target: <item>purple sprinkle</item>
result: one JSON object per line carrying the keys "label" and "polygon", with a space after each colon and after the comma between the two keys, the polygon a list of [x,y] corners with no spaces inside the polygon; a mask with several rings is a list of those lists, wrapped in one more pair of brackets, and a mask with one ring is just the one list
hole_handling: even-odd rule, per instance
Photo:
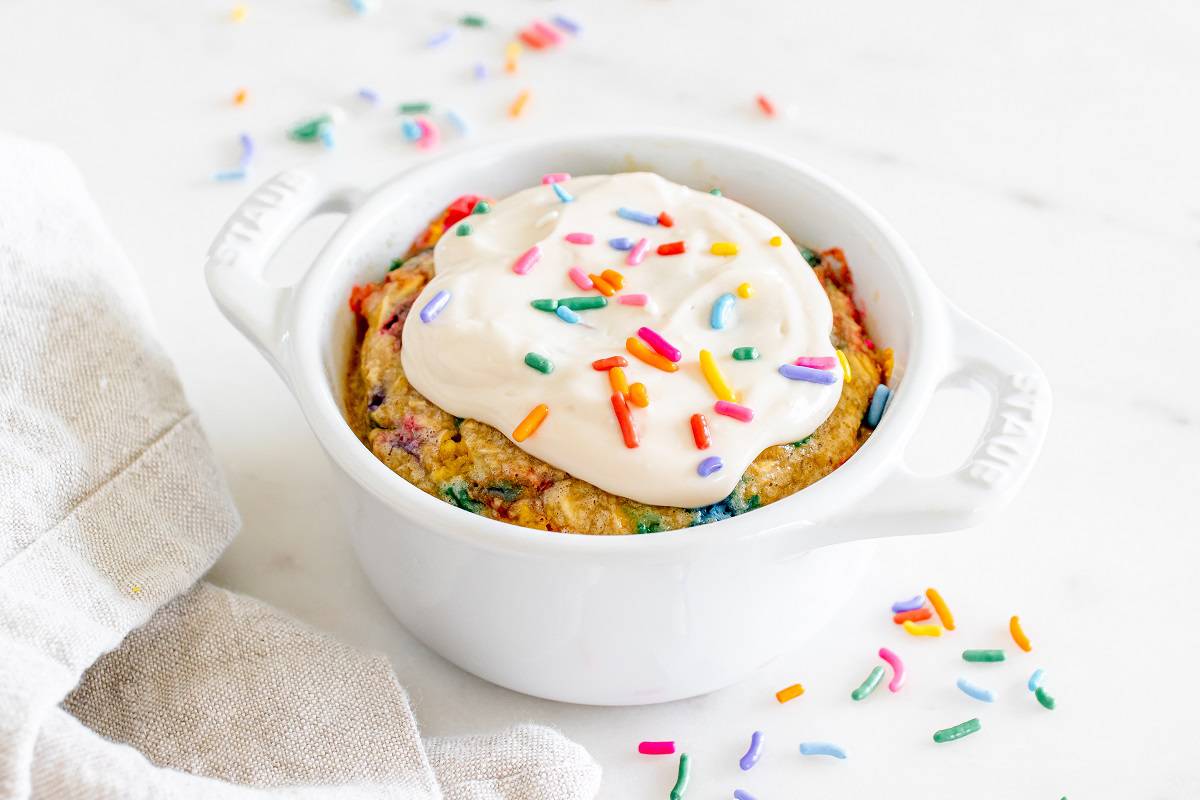
{"label": "purple sprinkle", "polygon": [[245,132],[240,135],[240,141],[242,152],[239,161],[239,167],[243,170],[248,166],[256,151],[255,143],[251,136]]}
{"label": "purple sprinkle", "polygon": [[761,755],[762,749],[763,733],[760,731],[753,731],[751,741],[748,749],[744,756],[739,760],[739,766],[743,771],[747,771],[756,765]]}
{"label": "purple sprinkle", "polygon": [[473,75],[476,80],[482,80],[486,78],[488,74],[487,68],[483,62],[477,62],[473,68]]}
{"label": "purple sprinkle", "polygon": [[614,249],[624,251],[628,251],[632,249],[635,243],[630,239],[626,237],[619,237],[608,240],[608,244]]}
{"label": "purple sprinkle", "polygon": [[791,380],[810,382],[820,384],[833,384],[837,379],[836,374],[832,371],[821,370],[789,364],[783,364],[778,370],[781,375]]}
{"label": "purple sprinkle", "polygon": [[429,323],[436,319],[444,309],[450,300],[450,295],[448,291],[444,290],[439,290],[434,296],[423,308],[420,313],[421,320],[425,323]]}
{"label": "purple sprinkle", "polygon": [[360,98],[372,104],[377,104],[380,100],[378,93],[371,89],[365,87],[359,89],[358,94]]}
{"label": "purple sprinkle", "polygon": [[892,604],[892,612],[897,613],[914,610],[922,607],[925,603],[925,599],[923,595],[916,595],[909,599],[897,601]]}
{"label": "purple sprinkle", "polygon": [[561,29],[576,36],[580,31],[580,26],[572,20],[560,15],[552,17],[552,23]]}
{"label": "purple sprinkle", "polygon": [[438,47],[449,41],[453,37],[454,30],[448,28],[435,34],[427,40],[426,45],[427,47],[432,48]]}
{"label": "purple sprinkle", "polygon": [[735,800],[757,800],[754,796],[743,790],[738,789],[733,792],[733,796]]}
{"label": "purple sprinkle", "polygon": [[723,462],[721,458],[716,456],[710,456],[701,461],[697,468],[697,473],[702,477],[707,477],[723,468]]}

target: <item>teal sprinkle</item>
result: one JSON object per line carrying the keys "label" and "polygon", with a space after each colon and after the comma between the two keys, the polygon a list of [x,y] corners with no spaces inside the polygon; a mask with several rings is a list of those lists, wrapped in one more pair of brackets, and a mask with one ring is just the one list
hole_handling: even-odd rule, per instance
{"label": "teal sprinkle", "polygon": [[483,508],[483,504],[472,499],[469,494],[465,482],[457,478],[456,480],[444,486],[442,491],[453,505],[473,513],[478,513]]}
{"label": "teal sprinkle", "polygon": [[472,231],[471,226],[465,223],[459,224],[456,229],[456,235],[460,237],[464,237],[470,235]]}
{"label": "teal sprinkle", "polygon": [[475,205],[472,211],[472,214],[487,214],[491,209],[490,204],[484,200],[480,200]]}
{"label": "teal sprinkle", "polygon": [[722,190],[715,187],[709,190],[709,194],[715,196],[719,197],[723,196]]}
{"label": "teal sprinkle", "polygon": [[819,266],[821,262],[820,256],[811,249],[805,247],[801,249],[801,253],[810,266],[815,267]]}
{"label": "teal sprinkle", "polygon": [[660,532],[664,529],[661,517],[656,514],[647,513],[639,516],[635,523],[635,527],[636,533],[640,534]]}

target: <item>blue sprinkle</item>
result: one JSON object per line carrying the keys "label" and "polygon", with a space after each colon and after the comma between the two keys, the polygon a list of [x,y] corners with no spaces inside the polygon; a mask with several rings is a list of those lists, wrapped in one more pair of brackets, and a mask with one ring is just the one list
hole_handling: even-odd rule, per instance
{"label": "blue sprinkle", "polygon": [[570,324],[575,324],[581,322],[581,317],[576,312],[564,305],[560,305],[554,310],[557,316],[564,321]]}
{"label": "blue sprinkle", "polygon": [[734,294],[726,293],[717,298],[712,307],[710,317],[710,324],[713,329],[720,330],[726,328],[728,321],[729,314],[732,309],[735,302]]}
{"label": "blue sprinkle", "polygon": [[886,408],[890,399],[891,393],[887,386],[881,384],[877,386],[864,419],[864,424],[868,427],[873,429],[877,427]]}
{"label": "blue sprinkle", "polygon": [[962,691],[969,696],[980,701],[989,703],[993,702],[995,698],[993,692],[973,684],[963,678],[959,678],[956,685]]}
{"label": "blue sprinkle", "polygon": [[702,477],[707,477],[723,468],[723,462],[721,458],[716,456],[711,456],[702,460],[697,467],[697,473]]}
{"label": "blue sprinkle", "polygon": [[831,756],[840,759],[845,759],[847,756],[844,750],[836,745],[828,742],[802,742],[799,746],[801,754],[807,756],[818,755]]}
{"label": "blue sprinkle", "polygon": [[658,216],[622,207],[617,210],[617,215],[625,219],[651,226],[658,226]]}
{"label": "blue sprinkle", "polygon": [[924,596],[919,594],[908,599],[897,601],[892,604],[892,609],[893,613],[899,613],[919,609],[925,604],[925,600]]}
{"label": "blue sprinkle", "polygon": [[450,295],[448,291],[444,290],[439,290],[434,296],[421,310],[420,315],[422,322],[429,323],[438,317],[447,305],[450,299]]}
{"label": "blue sprinkle", "polygon": [[608,243],[613,249],[624,251],[631,250],[635,243],[630,239],[626,237],[618,237],[609,240]]}
{"label": "blue sprinkle", "polygon": [[487,68],[483,62],[477,62],[473,68],[473,75],[476,80],[482,80],[486,78],[488,74]]}
{"label": "blue sprinkle", "polygon": [[553,190],[561,201],[564,203],[572,202],[574,198],[558,183],[551,184]]}
{"label": "blue sprinkle", "polygon": [[426,47],[433,48],[443,45],[452,38],[454,31],[453,29],[446,29],[435,34],[426,41]]}
{"label": "blue sprinkle", "polygon": [[243,169],[236,169],[219,172],[214,175],[214,180],[222,182],[245,180],[246,174]]}
{"label": "blue sprinkle", "polygon": [[353,11],[360,14],[365,13],[368,9],[365,0],[351,0],[350,5]]}
{"label": "blue sprinkle", "polygon": [[779,367],[779,373],[790,380],[803,381],[827,385],[836,382],[836,374],[832,371],[822,370],[790,364],[785,364]]}
{"label": "blue sprinkle", "polygon": [[468,135],[470,128],[466,121],[454,110],[450,110],[446,112],[446,117],[461,135]]}
{"label": "blue sprinkle", "polygon": [[740,789],[736,789],[733,794],[735,800],[756,800],[756,798],[745,791]]}
{"label": "blue sprinkle", "polygon": [[419,125],[412,119],[405,118],[402,122],[402,130],[403,134],[408,141],[418,141],[422,136],[422,131]]}
{"label": "blue sprinkle", "polygon": [[576,36],[580,31],[580,27],[576,22],[560,15],[552,17],[552,23],[561,29]]}
{"label": "blue sprinkle", "polygon": [[318,136],[321,142],[326,149],[332,149],[334,146],[333,126],[329,123],[322,123],[318,129]]}
{"label": "blue sprinkle", "polygon": [[1031,675],[1028,681],[1027,687],[1030,692],[1035,692],[1040,685],[1044,672],[1043,668],[1037,668]]}
{"label": "blue sprinkle", "polygon": [[359,89],[358,96],[362,99],[372,104],[377,104],[380,98],[377,92],[369,88],[364,87]]}
{"label": "blue sprinkle", "polygon": [[248,166],[256,151],[254,140],[246,133],[241,133],[240,140],[242,151],[239,161],[240,168],[244,170]]}

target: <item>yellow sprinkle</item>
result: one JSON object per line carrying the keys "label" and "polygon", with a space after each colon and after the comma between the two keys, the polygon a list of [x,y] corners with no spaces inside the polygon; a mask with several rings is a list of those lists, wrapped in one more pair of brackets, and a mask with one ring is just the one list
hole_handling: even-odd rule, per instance
{"label": "yellow sprinkle", "polygon": [[852,379],[852,373],[850,364],[842,349],[836,350],[837,356],[842,368],[845,383],[850,383]]}
{"label": "yellow sprinkle", "polygon": [[509,108],[509,117],[516,118],[520,116],[529,98],[530,93],[529,90],[523,90],[516,98]]}
{"label": "yellow sprinkle", "polygon": [[780,704],[785,703],[802,695],[805,691],[802,685],[797,683],[778,691],[775,696]]}
{"label": "yellow sprinkle", "polygon": [[235,5],[231,11],[231,19],[235,22],[240,22],[244,21],[247,15],[248,11],[247,7],[243,5]]}
{"label": "yellow sprinkle", "polygon": [[770,246],[775,247],[780,247],[782,243],[782,237],[777,235],[770,238],[769,241]]}
{"label": "yellow sprinkle", "polygon": [[736,395],[719,369],[713,356],[710,351],[702,349],[699,354],[700,365],[703,374],[710,387],[718,399],[733,402],[737,401]]}
{"label": "yellow sprinkle", "polygon": [[236,90],[233,99],[234,105],[240,105],[244,104],[247,98],[247,90],[243,88]]}
{"label": "yellow sprinkle", "polygon": [[744,299],[747,299],[752,297],[754,293],[753,287],[748,283],[742,283],[737,288],[737,294]]}
{"label": "yellow sprinkle", "polygon": [[736,244],[729,242],[714,242],[711,247],[711,253],[715,255],[726,256],[734,256],[738,254],[738,248]]}
{"label": "yellow sprinkle", "polygon": [[655,351],[647,345],[638,337],[629,337],[626,342],[627,351],[640,360],[665,372],[674,372],[678,371],[678,365]]}
{"label": "yellow sprinkle", "polygon": [[631,401],[635,405],[642,408],[648,407],[649,401],[647,389],[643,383],[637,382],[629,386],[629,397]]}
{"label": "yellow sprinkle", "polygon": [[522,51],[522,47],[519,43],[514,41],[509,43],[506,47],[505,52],[505,71],[510,74],[517,72],[518,58]]}
{"label": "yellow sprinkle", "polygon": [[903,629],[910,634],[916,636],[923,636],[940,637],[942,634],[942,627],[931,624],[916,624],[909,620],[903,622]]}
{"label": "yellow sprinkle", "polygon": [[894,351],[890,348],[884,348],[882,355],[884,371],[884,384],[890,383],[894,367]]}
{"label": "yellow sprinkle", "polygon": [[547,404],[539,404],[531,410],[527,416],[522,421],[514,430],[512,438],[517,442],[522,442],[535,432],[547,416],[549,410]]}
{"label": "yellow sprinkle", "polygon": [[134,594],[140,594],[142,590],[141,586],[137,584],[133,584],[129,590]]}
{"label": "yellow sprinkle", "polygon": [[611,386],[614,392],[624,395],[629,395],[630,388],[623,370],[619,367],[615,367],[607,371]]}

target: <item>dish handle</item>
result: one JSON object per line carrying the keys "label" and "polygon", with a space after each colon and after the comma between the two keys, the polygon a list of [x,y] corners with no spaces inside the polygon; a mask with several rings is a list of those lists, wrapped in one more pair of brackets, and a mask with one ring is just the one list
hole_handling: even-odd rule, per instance
{"label": "dish handle", "polygon": [[283,364],[283,347],[286,337],[283,318],[293,287],[272,285],[265,280],[265,268],[286,240],[306,221],[322,213],[350,213],[365,195],[357,188],[332,185],[312,170],[293,169],[276,175],[249,195],[220,230],[208,252],[205,269],[206,279],[211,293],[221,311],[238,330],[252,342],[286,381],[287,377]]}
{"label": "dish handle", "polygon": [[983,387],[991,396],[991,409],[984,427],[967,461],[947,473],[929,475],[915,472],[905,461],[903,454],[874,490],[852,511],[817,527],[813,532],[822,544],[897,535],[937,533],[968,528],[1008,504],[1031,471],[1045,439],[1052,407],[1051,391],[1041,370],[1031,358],[1007,340],[948,304],[951,353],[949,365],[939,384],[973,384]]}

